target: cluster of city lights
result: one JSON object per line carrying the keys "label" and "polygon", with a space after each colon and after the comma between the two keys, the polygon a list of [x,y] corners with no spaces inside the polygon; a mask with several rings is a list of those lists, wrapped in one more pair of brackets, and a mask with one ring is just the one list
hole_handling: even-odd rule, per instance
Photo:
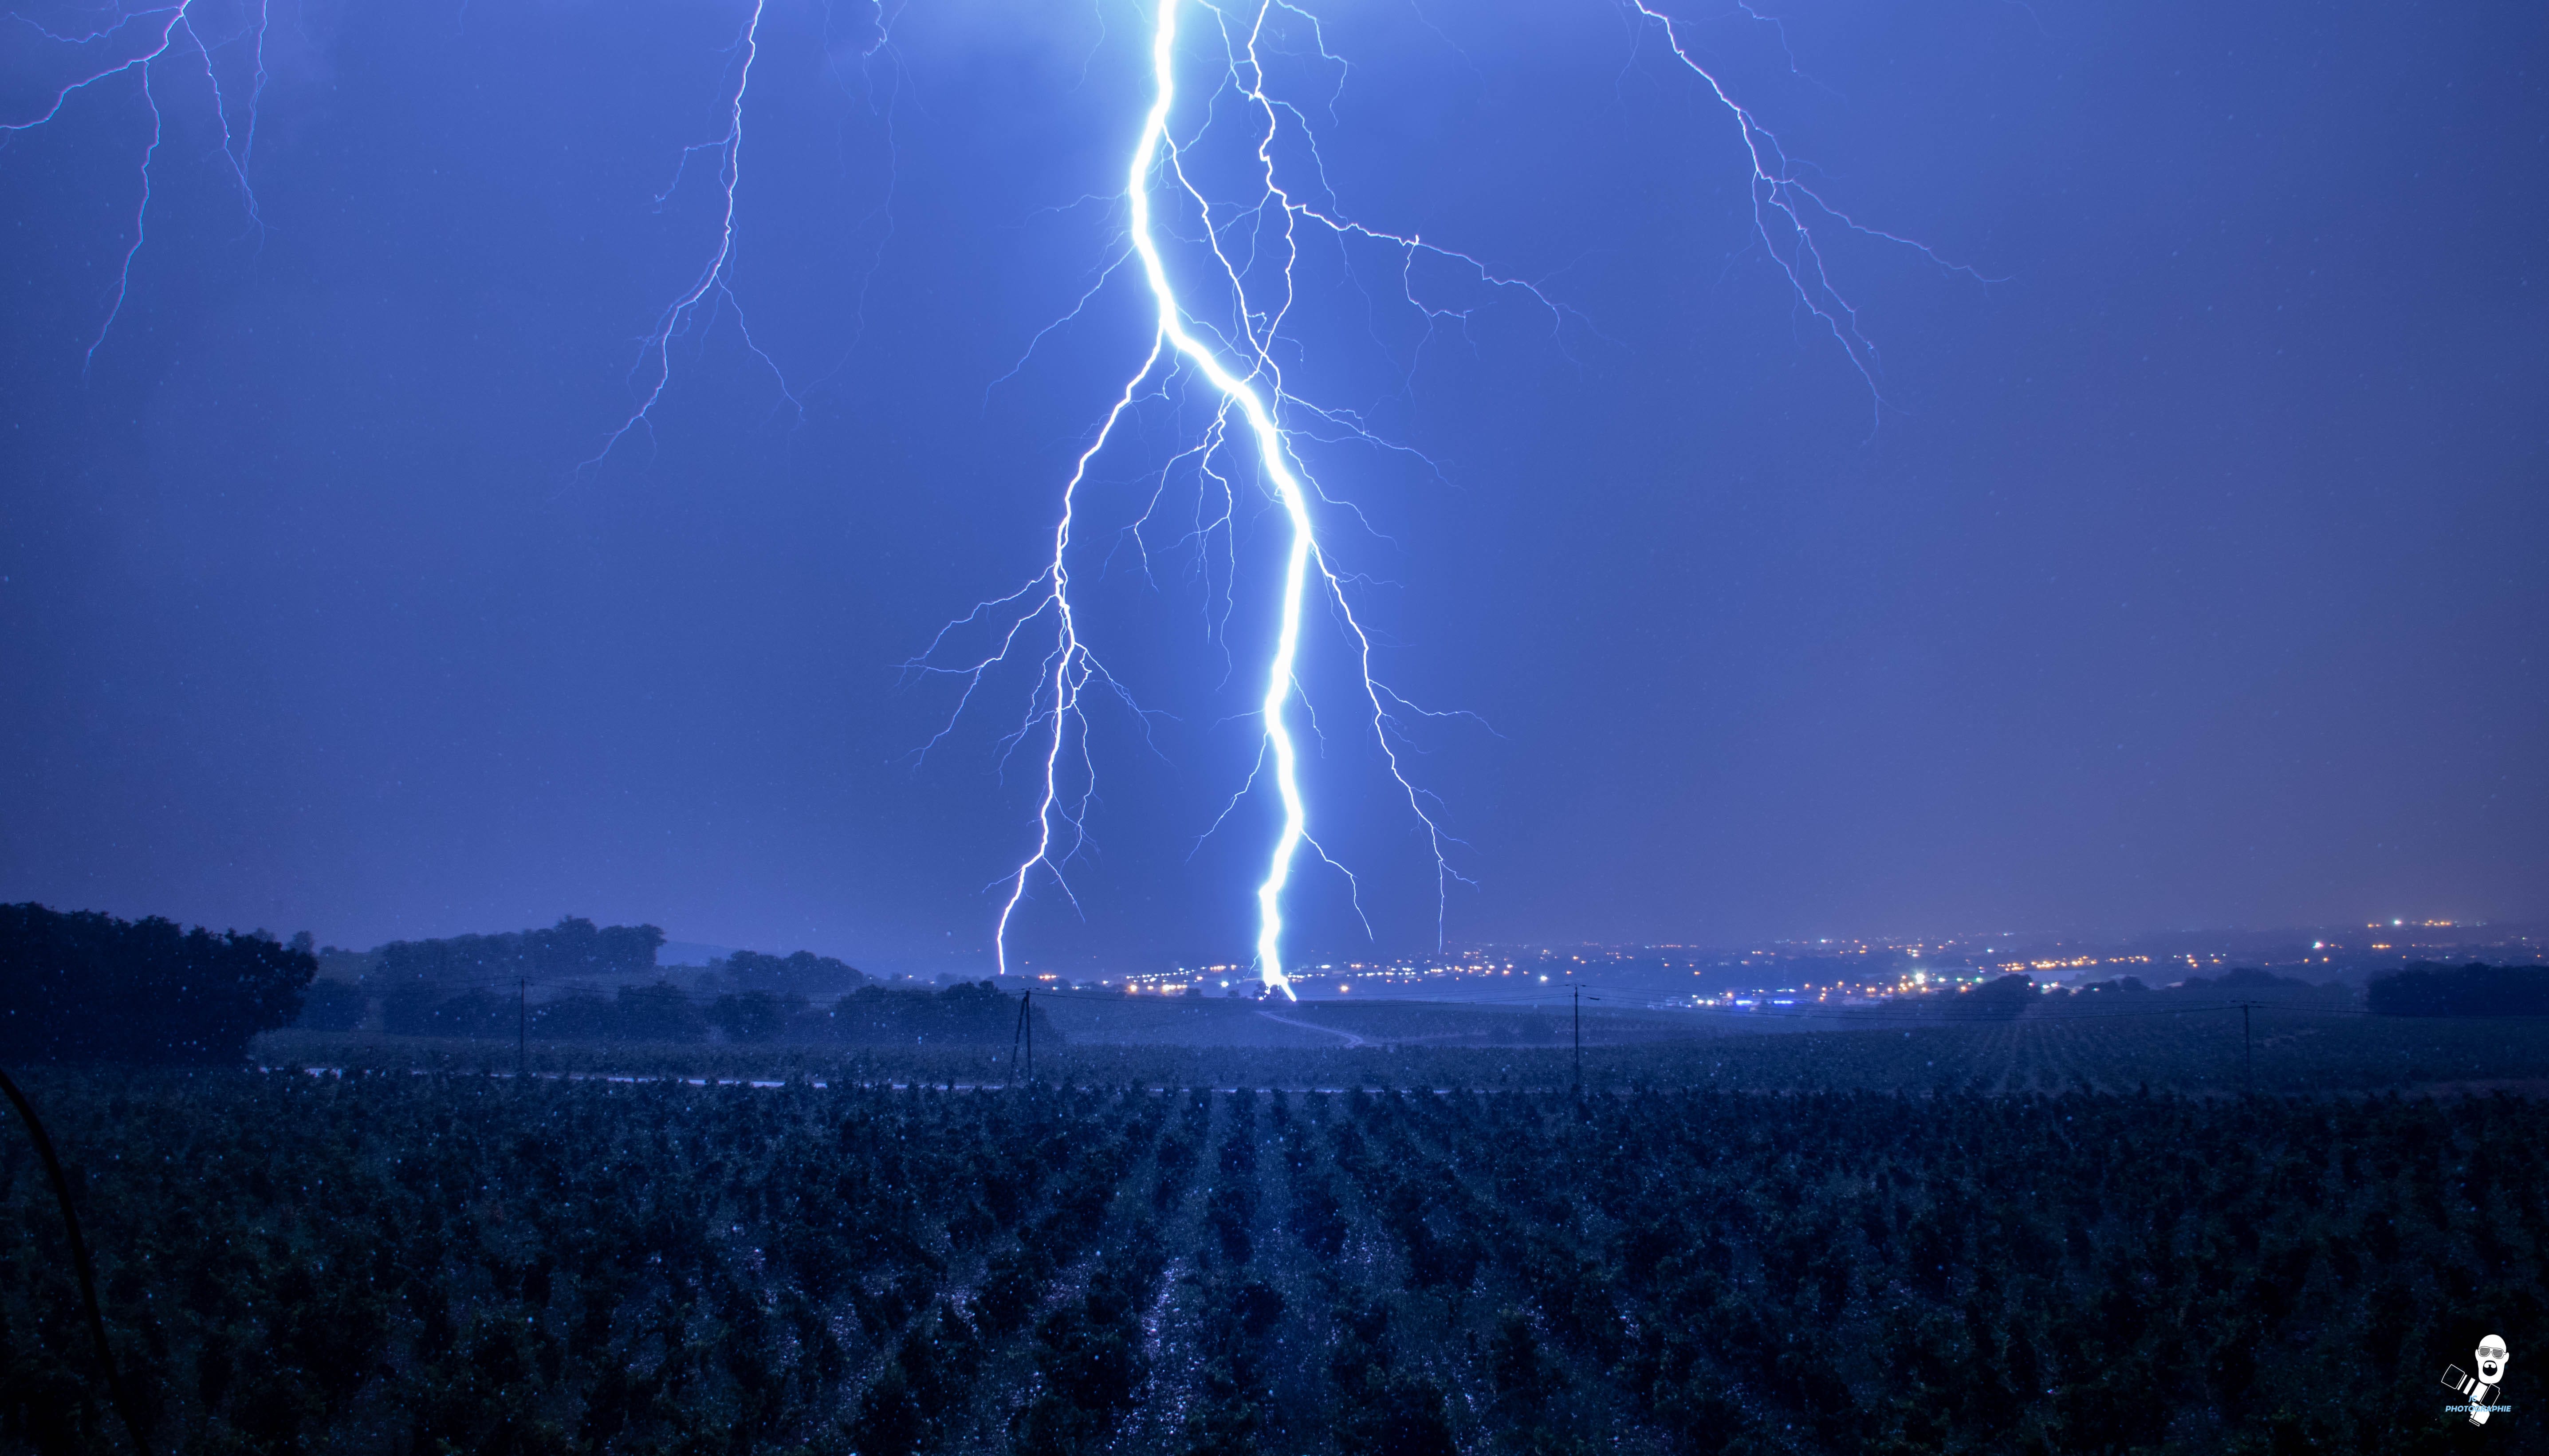
{"label": "cluster of city lights", "polygon": [[[2002,948],[2015,935],[1935,938],[1830,937],[1757,943],[1746,949],[1710,949],[1687,943],[1551,948],[1516,946],[1471,947],[1443,956],[1306,963],[1293,967],[1293,978],[1304,993],[1375,996],[1442,995],[1456,1000],[1500,988],[1556,992],[1593,976],[1665,972],[1725,980],[1730,972],[1756,971],[1761,978],[1750,988],[1685,992],[1654,988],[1645,1006],[1718,1011],[1822,1006],[1871,1006],[1897,1000],[1962,994],[2004,975],[2027,975],[2047,994],[2079,993],[2122,977],[2139,975],[2158,990],[2239,966],[2321,965],[2364,950],[2409,954],[2414,943],[2438,944],[2416,930],[2475,928],[2464,922],[2403,920],[2365,924],[2386,938],[2311,939],[2307,953],[2265,958],[2223,950],[2108,952],[2062,947],[2012,954]],[[1146,996],[1255,996],[1263,984],[1255,964],[1228,961],[1072,982],[1048,972],[1032,977],[1039,983],[1084,991]],[[1842,957],[1882,956],[1888,964],[1857,974],[1834,963]],[[2181,966],[2167,982],[2150,974]],[[1628,989],[1613,982],[1614,1000]]]}
{"label": "cluster of city lights", "polygon": [[[1348,992],[1358,983],[1380,987],[1409,985],[1448,978],[1530,978],[1537,974],[1511,963],[1471,959],[1447,964],[1413,961],[1324,963],[1295,966],[1292,979],[1306,987],[1330,984],[1339,992]],[[1094,983],[1109,990],[1119,985],[1126,994],[1200,994],[1238,988],[1257,977],[1253,965],[1217,964],[1197,967],[1178,967],[1166,972],[1134,974]],[[1537,975],[1538,982],[1547,982],[1548,975]]]}

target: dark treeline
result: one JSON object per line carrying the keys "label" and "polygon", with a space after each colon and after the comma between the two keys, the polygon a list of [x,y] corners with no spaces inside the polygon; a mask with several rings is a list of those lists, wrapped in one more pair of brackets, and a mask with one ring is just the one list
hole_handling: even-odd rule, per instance
{"label": "dark treeline", "polygon": [[368,965],[358,981],[324,979],[311,986],[298,1024],[318,1029],[342,1030],[366,1024],[377,1012],[390,1028],[423,1035],[449,1026],[475,1026],[491,1018],[496,993],[511,984],[559,981],[623,982],[652,976],[664,933],[653,924],[601,926],[584,918],[566,917],[550,928],[389,942],[354,960]]}
{"label": "dark treeline", "polygon": [[550,928],[388,943],[377,950],[378,963],[367,979],[391,995],[417,988],[436,990],[483,982],[521,979],[626,979],[651,973],[665,933],[651,924],[599,926],[589,920],[569,916]]}
{"label": "dark treeline", "polygon": [[665,934],[653,924],[604,926],[572,916],[545,929],[392,942],[370,952],[360,980],[325,980],[312,987],[298,1024],[314,1030],[349,1030],[373,1024],[397,1034],[439,1036],[536,1035],[549,1039],[683,1041],[700,1039],[711,1026],[738,1040],[837,1040],[828,1013],[811,1010],[807,1000],[867,986],[865,973],[839,959],[801,950],[785,957],[740,950],[711,963],[689,990],[659,977],[656,961]]}
{"label": "dark treeline", "polygon": [[[34,1085],[85,1187],[113,1333],[154,1450],[917,1453],[2438,1453],[2471,1448],[2437,1378],[2486,1332],[2535,1328],[2549,1313],[2549,1161],[2528,1100],[1749,1095],[1689,1091],[1474,1095],[711,1087],[462,1077],[45,1072]],[[0,1304],[0,1447],[113,1449],[48,1196],[29,1158],[1,1156]],[[2541,1448],[2531,1425],[2479,1431],[2508,1452]]]}
{"label": "dark treeline", "polygon": [[1951,998],[1942,998],[1941,1014],[1949,1019],[1999,1020],[2017,1019],[2037,1002],[2038,994],[2032,978],[2018,973],[1999,977]]}
{"label": "dark treeline", "polygon": [[802,950],[784,957],[739,950],[712,962],[708,968],[711,983],[744,993],[757,992],[809,997],[850,991],[868,983],[865,974],[839,959]]}
{"label": "dark treeline", "polygon": [[[938,991],[888,989],[870,984],[822,1005],[803,996],[757,989],[703,996],[667,980],[604,991],[574,987],[561,996],[532,1002],[518,989],[475,987],[457,992],[385,997],[382,1028],[397,1035],[577,1042],[695,1043],[714,1037],[728,1042],[795,1045],[899,1043],[1007,1045],[1019,1033],[1018,1003],[987,982],[955,985]],[[359,1024],[364,1007],[356,998],[329,1008],[330,1020],[305,1017],[303,1026],[318,1030],[348,1030]],[[1038,1042],[1059,1046],[1063,1039],[1040,1007],[1031,1014]]]}
{"label": "dark treeline", "polygon": [[2421,961],[2402,971],[2372,979],[2368,987],[2367,1004],[2374,1013],[2397,1016],[2463,1017],[2549,1016],[2549,966],[2501,966],[2475,962],[2456,967]]}
{"label": "dark treeline", "polygon": [[101,1061],[143,1063],[237,1064],[251,1036],[290,1023],[318,967],[306,943],[288,946],[263,933],[187,929],[159,917],[128,922],[94,912],[61,913],[33,903],[0,906],[0,1060],[11,1062]]}
{"label": "dark treeline", "polygon": [[2048,994],[2030,977],[2021,974],[2003,975],[1962,992],[1929,998],[1940,1019],[1953,1021],[1986,1021],[2014,1019],[2024,1015],[2065,1015],[2083,1009],[2073,998],[2087,996],[2099,1010],[2135,998],[2201,996],[2323,1001],[2349,999],[2339,988],[2319,986],[2253,968],[2237,968],[2214,978],[2192,977],[2165,991],[2155,991],[2137,977],[2115,978],[2075,988],[2068,994]]}

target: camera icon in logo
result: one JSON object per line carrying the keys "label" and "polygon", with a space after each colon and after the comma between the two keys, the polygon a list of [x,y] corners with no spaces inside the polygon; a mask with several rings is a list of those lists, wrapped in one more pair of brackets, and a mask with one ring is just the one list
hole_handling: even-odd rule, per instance
{"label": "camera icon in logo", "polygon": [[2456,1365],[2448,1367],[2440,1383],[2467,1400],[2468,1417],[2473,1424],[2487,1423],[2494,1397],[2500,1392],[2508,1360],[2507,1346],[2501,1336],[2490,1334],[2482,1339],[2475,1352],[2478,1376],[2468,1376]]}

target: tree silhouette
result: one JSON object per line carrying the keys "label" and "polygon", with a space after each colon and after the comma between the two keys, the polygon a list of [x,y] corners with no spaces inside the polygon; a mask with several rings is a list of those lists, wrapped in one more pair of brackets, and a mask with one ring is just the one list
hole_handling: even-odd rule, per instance
{"label": "tree silhouette", "polygon": [[258,932],[185,930],[159,917],[130,922],[95,912],[60,913],[33,903],[0,906],[0,1059],[16,1062],[71,1061],[235,1064],[242,1060],[249,1037],[292,1021],[318,966],[315,956]]}

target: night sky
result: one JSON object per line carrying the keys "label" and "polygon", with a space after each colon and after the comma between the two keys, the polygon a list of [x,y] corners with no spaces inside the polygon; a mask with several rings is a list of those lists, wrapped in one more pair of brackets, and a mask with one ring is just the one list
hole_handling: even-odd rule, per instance
{"label": "night sky", "polygon": [[[1839,208],[1994,280],[1830,231],[1826,258],[1882,356],[1880,405],[1754,238],[1733,121],[1608,0],[1368,0],[1320,11],[1344,76],[1288,42],[1273,73],[1316,125],[1336,204],[1362,221],[1465,250],[1561,306],[1420,269],[1434,324],[1403,303],[1391,254],[1328,248],[1306,264],[1287,380],[1406,449],[1312,447],[1322,480],[1369,519],[1324,518],[1391,685],[1451,718],[1412,724],[1408,768],[1454,835],[1453,943],[2305,924],[2549,914],[2549,496],[2543,496],[2549,23],[2533,5],[1794,3],[1772,24],[1683,5],[1688,35]],[[999,879],[1030,843],[1032,775],[999,757],[1027,682],[998,676],[925,760],[957,688],[904,667],[946,621],[1035,575],[1069,466],[1150,338],[1148,297],[1119,273],[1010,371],[1122,246],[1121,167],[1149,95],[1139,7],[911,0],[882,47],[870,9],[770,0],[744,114],[733,283],[764,363],[725,313],[677,343],[653,427],[580,471],[642,394],[638,341],[715,251],[722,202],[709,153],[659,206],[685,146],[716,138],[744,5],[276,1],[245,212],[199,56],[182,44],[150,72],[166,123],[129,302],[84,372],[131,231],[150,126],[135,73],[100,83],[0,150],[0,898],[372,942],[590,918],[662,924],[675,938],[915,966],[985,964]],[[1174,517],[1140,545],[1122,534],[1209,410],[1180,390],[1144,406],[1084,495],[1086,631],[1147,715],[1093,713],[1091,847],[1071,866],[1079,913],[1040,883],[1012,942],[1029,961],[1244,959],[1270,818],[1262,791],[1201,837],[1249,773],[1276,514],[1244,477],[1229,557],[1208,568]],[[1432,947],[1436,890],[1422,842],[1338,685],[1339,638],[1319,616],[1305,672],[1327,743],[1309,765],[1313,832],[1354,871],[1382,952]],[[26,122],[100,55],[16,24],[0,37],[0,121]],[[1298,875],[1296,950],[1363,950],[1342,876],[1312,864]],[[197,30],[217,42],[253,20],[237,0],[196,0]],[[98,29],[106,12],[42,2],[19,12],[64,34]],[[252,52],[216,50],[237,132]]]}

